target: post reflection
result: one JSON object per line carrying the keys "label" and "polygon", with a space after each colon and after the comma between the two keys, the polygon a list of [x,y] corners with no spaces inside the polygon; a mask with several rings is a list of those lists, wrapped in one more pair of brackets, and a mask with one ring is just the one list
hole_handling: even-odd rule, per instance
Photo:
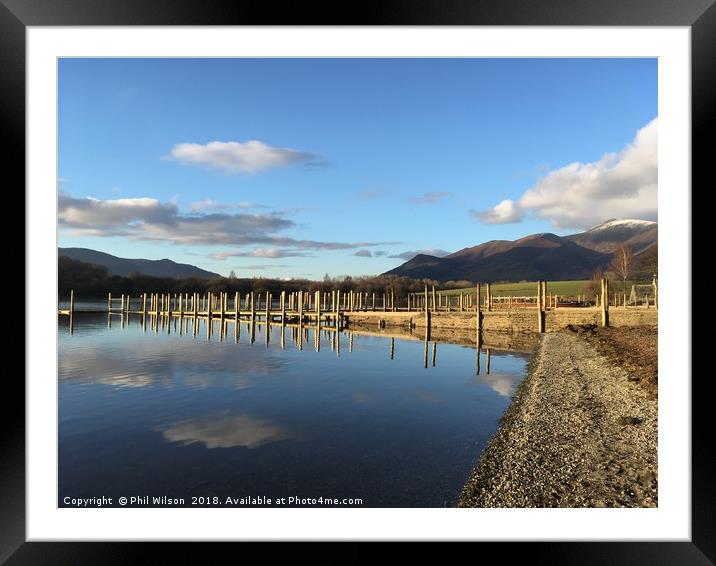
{"label": "post reflection", "polygon": [[[115,327],[113,317],[119,315],[119,327],[122,332],[131,325],[131,316],[139,316],[138,324],[145,335],[148,327],[156,334],[166,332],[167,337],[175,333],[178,337],[190,336],[194,339],[204,331],[207,342],[214,339],[218,326],[219,342],[228,340],[231,325],[233,324],[233,343],[239,344],[242,338],[241,325],[245,321],[250,344],[255,344],[257,331],[263,334],[263,342],[266,348],[271,348],[272,332],[278,332],[278,342],[281,349],[285,349],[287,340],[291,340],[299,352],[303,350],[304,341],[312,343],[314,352],[320,353],[322,339],[324,335],[332,351],[340,358],[342,335],[347,334],[349,353],[353,353],[355,343],[362,335],[371,336],[383,336],[388,339],[388,355],[390,360],[396,360],[396,336],[385,333],[363,329],[356,330],[343,327],[336,328],[336,321],[327,321],[329,324],[310,324],[299,321],[295,323],[268,323],[254,319],[243,321],[228,317],[210,319],[203,317],[167,315],[111,313],[107,315],[107,328],[111,331]],[[423,341],[422,362],[423,368],[437,367],[437,345],[440,340],[432,340],[430,336],[424,334],[419,339],[410,328],[409,333],[398,336],[408,342],[413,342],[417,339]],[[479,331],[475,336],[474,348],[475,354],[475,375],[480,375],[484,368],[485,375],[491,375],[491,347],[485,347],[483,335]],[[68,328],[70,334],[74,333],[75,325],[74,317],[70,316]],[[532,348],[524,348],[523,353],[529,353]],[[484,350],[484,367],[481,359]]]}

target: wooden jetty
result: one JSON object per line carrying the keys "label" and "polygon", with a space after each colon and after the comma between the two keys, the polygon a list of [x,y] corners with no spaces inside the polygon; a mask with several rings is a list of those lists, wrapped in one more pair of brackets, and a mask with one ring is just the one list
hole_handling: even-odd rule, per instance
{"label": "wooden jetty", "polygon": [[[392,290],[381,293],[361,291],[283,291],[275,296],[270,292],[238,292],[146,293],[137,296],[108,294],[105,312],[109,315],[147,315],[155,317],[208,319],[250,323],[312,325],[339,328],[351,323],[374,324],[380,328],[395,326],[424,327],[428,336],[434,327],[474,328],[478,330],[523,331],[543,333],[573,324],[629,325],[656,324],[656,302],[630,306],[617,294],[610,294],[608,279],[602,279],[600,292],[593,303],[578,302],[551,294],[547,281],[536,281],[536,294],[532,296],[494,296],[490,284],[476,284],[474,293],[441,291],[425,286],[421,293],[410,293],[398,298]],[[75,315],[75,296],[71,291],[68,309],[58,309],[58,315]]]}

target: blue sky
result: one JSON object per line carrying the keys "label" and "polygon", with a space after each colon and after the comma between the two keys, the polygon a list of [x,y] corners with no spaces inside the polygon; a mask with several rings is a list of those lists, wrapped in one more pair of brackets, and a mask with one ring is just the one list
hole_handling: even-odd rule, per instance
{"label": "blue sky", "polygon": [[381,273],[398,265],[416,251],[452,252],[493,239],[513,239],[537,232],[572,233],[611,218],[656,219],[657,60],[651,59],[60,59],[59,64],[59,246],[89,247],[123,257],[168,258],[225,274],[234,269],[238,276],[315,277]]}

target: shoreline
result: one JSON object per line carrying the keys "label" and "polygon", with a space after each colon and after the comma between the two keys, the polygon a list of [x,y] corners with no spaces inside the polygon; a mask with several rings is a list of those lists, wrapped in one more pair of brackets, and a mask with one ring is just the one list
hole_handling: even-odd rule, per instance
{"label": "shoreline", "polygon": [[657,398],[630,373],[576,332],[563,331],[545,334],[528,365],[526,376],[500,422],[500,427],[480,456],[459,497],[457,507],[658,507]]}

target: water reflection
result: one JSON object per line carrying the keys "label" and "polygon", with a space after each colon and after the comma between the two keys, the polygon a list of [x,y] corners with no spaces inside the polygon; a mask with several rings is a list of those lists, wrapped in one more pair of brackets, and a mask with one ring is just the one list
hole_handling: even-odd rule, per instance
{"label": "water reflection", "polygon": [[[172,367],[179,366],[188,369],[191,376],[186,378],[186,385],[197,388],[210,387],[212,379],[195,371],[212,366],[218,350],[173,350],[168,353],[163,344],[137,340],[131,359],[118,358],[110,348],[103,357],[92,359],[91,364],[81,358],[60,358],[60,376],[75,377],[81,374],[86,382],[110,384],[121,387],[146,387],[162,381],[161,377],[173,373]],[[340,358],[342,335],[348,334],[348,353],[353,354],[355,340],[386,335],[369,331],[338,330],[330,326],[283,325],[245,322],[250,345],[256,343],[256,333],[263,334],[263,341],[267,350],[271,351],[272,335],[278,333],[277,341],[281,350],[286,348],[287,333],[298,351],[303,351],[304,340],[313,344],[313,351],[320,353],[322,337],[329,343],[332,351]],[[155,334],[166,331],[166,336],[171,336],[173,330],[178,337],[205,335],[210,344],[217,345],[212,340],[218,330],[220,344],[229,334],[229,324],[233,324],[234,344],[241,344],[241,320],[237,323],[230,319],[215,319],[211,321],[197,317],[175,318],[164,316],[134,315],[144,335],[148,324]],[[491,375],[491,348],[485,348],[482,335],[477,335],[475,345],[475,375],[486,374],[476,381],[488,385],[501,396],[512,396],[520,379],[511,374]],[[248,349],[241,357],[221,361],[227,372],[234,375],[252,373],[272,374],[286,369],[286,360],[278,356],[267,356]],[[437,368],[437,341],[430,341],[423,335],[422,364],[424,368]],[[119,320],[120,332],[130,327],[132,316],[114,313],[107,316],[107,329],[114,332],[113,321]],[[396,336],[389,336],[387,343],[389,360],[396,360]],[[399,337],[404,340],[421,340],[411,331]],[[236,388],[246,388],[250,383],[234,380]],[[72,333],[76,323],[69,319],[68,327]],[[480,362],[484,356],[484,366]]]}
{"label": "water reflection", "polygon": [[[297,494],[364,497],[365,506],[443,506],[455,500],[475,460],[493,433],[523,374],[527,356],[501,350],[514,336],[490,340],[462,342],[434,331],[430,341],[415,328],[412,333],[400,330],[321,327],[228,321],[131,315],[127,317],[83,314],[73,318],[73,334],[69,334],[67,317],[59,317],[59,495],[125,494],[170,491],[173,496],[188,496],[210,492],[224,496],[246,491],[277,496]],[[475,371],[476,352],[481,358],[482,372]],[[489,346],[489,374],[485,370],[488,353]]]}
{"label": "water reflection", "polygon": [[515,394],[517,387],[521,381],[521,377],[506,373],[492,374],[485,374],[480,376],[476,376],[475,381],[488,385],[490,388],[501,396],[510,398]]}
{"label": "water reflection", "polygon": [[[389,339],[388,346],[388,353],[391,360],[396,358],[395,337],[405,340],[423,340],[423,368],[436,367],[437,359],[437,345],[441,340],[431,340],[430,334],[423,334],[422,338],[414,334],[412,326],[407,332],[392,329],[393,335],[385,331],[379,332],[362,329],[357,330],[341,328],[338,332],[333,325],[317,325],[266,323],[262,321],[236,321],[230,318],[208,320],[200,317],[189,317],[185,318],[149,315],[129,315],[114,313],[107,315],[107,328],[112,330],[113,318],[118,319],[121,330],[130,325],[132,316],[137,317],[140,326],[145,332],[148,324],[155,333],[164,332],[169,336],[173,331],[180,336],[191,333],[193,339],[199,334],[205,334],[208,342],[219,332],[219,343],[227,339],[232,325],[235,344],[241,342],[241,325],[245,323],[250,343],[256,343],[256,334],[263,334],[264,345],[269,348],[272,340],[277,338],[281,349],[285,349],[287,332],[297,350],[302,351],[305,342],[312,343],[314,352],[320,352],[322,340],[326,339],[335,355],[340,356],[342,335],[347,335],[349,353],[353,353],[354,345],[354,336],[383,336]],[[474,340],[476,356],[475,366],[477,375],[481,370],[481,355],[485,356],[486,372],[490,372],[491,347],[485,346],[483,334],[479,333]],[[501,349],[512,350],[528,353],[534,348],[536,341],[532,339],[522,339],[525,345],[515,348],[509,341]],[[71,319],[68,326],[71,334],[74,325]],[[470,345],[464,341],[455,342]]]}
{"label": "water reflection", "polygon": [[443,401],[440,395],[433,391],[426,389],[422,389],[414,388],[409,390],[409,394],[416,399],[422,402],[431,403],[437,403]]}
{"label": "water reflection", "polygon": [[174,423],[161,430],[166,441],[186,445],[194,443],[203,443],[207,449],[221,448],[242,447],[251,449],[269,443],[294,438],[294,434],[285,428],[274,424],[271,420],[256,418],[248,414],[242,414],[237,416],[223,415],[205,417]]}

